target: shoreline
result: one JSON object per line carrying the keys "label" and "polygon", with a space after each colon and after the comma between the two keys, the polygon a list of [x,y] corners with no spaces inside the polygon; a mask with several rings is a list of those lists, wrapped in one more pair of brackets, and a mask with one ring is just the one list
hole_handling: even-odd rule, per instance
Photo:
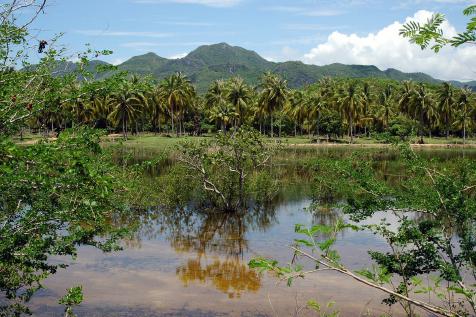
{"label": "shoreline", "polygon": [[[329,147],[349,147],[360,148],[358,147],[365,148],[388,148],[394,146],[391,144],[366,143],[356,144],[334,143],[313,143],[315,144],[307,143],[290,143],[284,145],[294,147],[320,147],[324,148]],[[428,143],[430,144],[410,144],[411,147],[416,149],[421,148],[421,149],[428,148],[456,148],[460,149],[469,148],[476,148],[476,144],[454,144],[448,143],[434,144]]]}

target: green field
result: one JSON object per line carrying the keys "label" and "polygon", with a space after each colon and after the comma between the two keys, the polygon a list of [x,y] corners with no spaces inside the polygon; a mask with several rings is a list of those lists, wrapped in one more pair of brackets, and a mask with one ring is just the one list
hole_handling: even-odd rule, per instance
{"label": "green field", "polygon": [[[127,140],[118,135],[110,135],[103,138],[103,144],[115,144],[122,143],[126,146],[134,146],[148,148],[161,148],[173,146],[179,142],[194,140],[205,140],[214,136],[211,134],[206,134],[199,137],[193,136],[183,136],[179,137],[173,136],[158,135],[150,133],[144,133],[137,135],[129,136]],[[321,143],[316,143],[316,137],[300,136],[295,137],[293,136],[288,137],[286,136],[279,138],[267,138],[269,142],[278,141],[288,145],[297,145],[301,146],[305,145],[314,146],[346,146],[350,145],[350,138],[346,137],[334,141],[326,142],[321,138]],[[431,138],[424,138],[425,146],[443,146],[447,145],[452,146],[456,145],[463,146],[463,138],[451,137],[447,139],[444,137],[433,137]],[[382,140],[378,140],[374,138],[362,137],[354,137],[353,145],[388,146]],[[28,145],[39,141],[46,138],[42,135],[38,134],[25,134],[22,141],[18,136],[13,138],[16,143]],[[466,145],[471,147],[476,146],[476,139],[472,138],[466,140]],[[411,144],[418,144],[418,137],[414,137],[409,140]]]}

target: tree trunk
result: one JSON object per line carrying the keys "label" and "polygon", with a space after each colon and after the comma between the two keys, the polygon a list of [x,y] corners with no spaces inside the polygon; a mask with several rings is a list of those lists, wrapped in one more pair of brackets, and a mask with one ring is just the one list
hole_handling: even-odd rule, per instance
{"label": "tree trunk", "polygon": [[318,113],[318,117],[316,125],[317,138],[319,139],[320,133],[320,115],[321,115],[319,111]]}
{"label": "tree trunk", "polygon": [[467,144],[466,143],[466,121],[464,117],[463,121],[464,119],[463,126],[463,145]]}
{"label": "tree trunk", "polygon": [[272,112],[270,116],[271,118],[271,129],[270,127],[271,131],[270,129],[271,133],[271,138],[273,138],[273,115]]}
{"label": "tree trunk", "polygon": [[[420,144],[423,144],[424,143],[423,138],[424,133],[423,132],[423,124],[424,126],[423,119],[423,113],[421,113],[420,116]],[[431,129],[430,130],[431,132]]]}
{"label": "tree trunk", "polygon": [[123,137],[126,141],[127,138],[126,127],[125,121],[125,117],[122,118],[122,123]]}
{"label": "tree trunk", "polygon": [[350,139],[351,137],[350,143],[353,143],[353,120],[351,115],[350,118]]}
{"label": "tree trunk", "polygon": [[174,108],[172,103],[171,108],[171,116],[172,130],[172,134],[175,133],[174,124]]}
{"label": "tree trunk", "polygon": [[240,207],[244,207],[244,181],[245,177],[244,170],[240,168],[239,183],[239,201]]}

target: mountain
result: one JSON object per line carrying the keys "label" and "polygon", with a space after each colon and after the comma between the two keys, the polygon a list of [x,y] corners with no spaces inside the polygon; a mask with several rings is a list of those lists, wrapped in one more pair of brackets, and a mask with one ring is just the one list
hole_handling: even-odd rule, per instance
{"label": "mountain", "polygon": [[[231,46],[225,43],[200,46],[182,59],[167,59],[151,53],[133,57],[117,67],[121,70],[126,70],[132,73],[142,75],[150,74],[158,80],[176,72],[184,72],[197,87],[199,92],[205,92],[212,81],[219,79],[225,79],[235,76],[240,76],[253,85],[258,83],[260,76],[266,71],[271,71],[279,74],[287,79],[290,87],[295,88],[314,83],[325,76],[347,78],[377,78],[399,80],[413,80],[419,82],[437,83],[441,81],[423,73],[406,73],[391,68],[383,71],[372,65],[348,65],[336,63],[323,66],[311,65],[296,61],[278,63],[267,61],[255,52],[236,46]],[[465,83],[453,81],[454,85],[461,87],[467,84],[476,92],[476,81]]]}
{"label": "mountain", "polygon": [[140,75],[146,75],[154,73],[155,70],[161,67],[167,63],[168,59],[159,56],[154,53],[148,53],[143,55],[133,57],[128,60],[120,65],[120,69],[123,70]]}

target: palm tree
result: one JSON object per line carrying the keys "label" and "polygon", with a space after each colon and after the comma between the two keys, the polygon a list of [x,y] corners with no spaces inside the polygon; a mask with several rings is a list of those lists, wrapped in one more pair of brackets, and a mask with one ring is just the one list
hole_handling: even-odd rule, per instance
{"label": "palm tree", "polygon": [[116,124],[116,125],[120,123],[122,126],[122,130],[124,139],[127,139],[128,124],[135,119],[137,115],[140,111],[141,106],[145,97],[138,92],[134,92],[131,88],[129,84],[124,84],[118,92],[112,95],[112,112],[110,113],[108,118]]}
{"label": "palm tree", "polygon": [[[321,94],[320,92],[311,92],[307,97],[305,101],[306,102],[308,114],[309,118],[312,118],[312,121],[316,120],[316,131],[318,138],[319,136],[319,132],[321,116],[322,112],[324,109],[325,105],[324,98]],[[309,129],[311,128],[310,126]]]}
{"label": "palm tree", "polygon": [[405,80],[404,82],[403,80],[403,85],[402,89],[398,103],[400,110],[402,114],[408,115],[410,111],[412,100],[412,98],[415,92],[414,86],[412,81],[410,80]]}
{"label": "palm tree", "polygon": [[457,114],[457,119],[454,124],[463,129],[463,144],[467,143],[466,142],[466,133],[467,127],[471,122],[471,115],[474,113],[475,109],[471,107],[471,101],[473,94],[472,90],[466,87],[466,88],[461,89],[459,97],[457,103],[459,110]]}
{"label": "palm tree", "polygon": [[240,124],[244,121],[245,117],[247,111],[252,98],[251,97],[251,90],[249,86],[245,83],[243,79],[238,77],[234,77],[228,81],[226,89],[227,91],[226,95],[228,100],[233,106],[235,111],[238,115],[238,124]]}
{"label": "palm tree", "polygon": [[392,107],[392,97],[393,93],[391,85],[387,85],[383,91],[381,92],[379,100],[381,108],[380,111],[379,118],[382,123],[384,129],[388,128],[389,119],[393,112]]}
{"label": "palm tree", "polygon": [[113,100],[110,96],[106,95],[102,96],[95,96],[90,105],[90,106],[92,110],[92,116],[95,120],[95,124],[104,124],[106,128],[108,128],[107,119],[109,115],[112,111],[111,107],[113,102]]}
{"label": "palm tree", "polygon": [[[152,118],[152,126],[155,133],[160,132],[161,126],[161,115],[167,115],[168,111],[166,103],[166,100],[162,99],[163,95],[161,92],[160,85],[149,95],[149,110],[151,114]],[[158,132],[157,130],[158,127]]]}
{"label": "palm tree", "polygon": [[205,96],[205,105],[207,106],[208,114],[209,119],[215,122],[220,125],[222,131],[226,133],[226,128],[229,122],[234,119],[238,117],[238,115],[235,111],[235,107],[228,101],[227,97],[226,83],[222,80],[215,80],[210,86],[206,95]]}
{"label": "palm tree", "polygon": [[226,132],[228,124],[233,120],[233,121],[237,119],[239,115],[235,111],[234,107],[229,103],[223,102],[209,109],[208,114],[209,119],[215,122],[220,125],[222,132]]}
{"label": "palm tree", "polygon": [[446,138],[450,137],[449,136],[449,132],[450,126],[452,122],[455,110],[454,108],[455,102],[454,95],[454,91],[451,84],[444,82],[438,91],[438,98],[440,114],[442,118],[442,122],[444,126],[445,130]]}
{"label": "palm tree", "polygon": [[278,110],[283,108],[286,103],[289,92],[287,86],[287,81],[282,79],[278,76],[269,72],[268,72],[261,78],[261,84],[262,90],[260,94],[259,104],[270,117],[271,119],[271,136],[273,139],[273,115],[274,111]]}
{"label": "palm tree", "polygon": [[415,88],[411,104],[410,113],[413,113],[415,117],[419,118],[420,124],[420,143],[422,144],[424,143],[423,138],[423,130],[426,122],[433,120],[428,120],[433,117],[432,108],[433,100],[431,96],[426,89],[425,84],[421,83]]}
{"label": "palm tree", "polygon": [[72,115],[71,122],[73,128],[75,124],[81,124],[85,123],[88,119],[88,109],[87,109],[89,106],[87,102],[83,98],[79,97],[72,99],[69,103],[68,103],[70,111]]}
{"label": "palm tree", "polygon": [[349,125],[349,134],[351,139],[350,142],[353,143],[353,129],[354,121],[358,116],[362,103],[358,93],[357,86],[356,82],[351,82],[346,88],[343,92],[343,94],[339,100],[340,109],[345,119]]}
{"label": "palm tree", "polygon": [[306,115],[305,113],[306,107],[305,99],[304,98],[304,94],[302,90],[291,90],[289,93],[289,97],[288,101],[283,109],[285,114],[294,122],[294,136],[298,135],[297,134],[297,127],[298,123],[301,126],[303,122]]}
{"label": "palm tree", "polygon": [[172,132],[177,131],[177,137],[178,135],[178,130],[175,129],[174,123],[175,117],[175,113],[183,111],[186,106],[195,95],[195,90],[187,76],[181,73],[176,73],[164,79],[159,85],[160,89],[160,95],[166,103],[167,106],[171,114],[172,128]]}
{"label": "palm tree", "polygon": [[364,124],[364,133],[366,137],[367,135],[367,121],[369,121],[369,115],[370,107],[372,106],[373,102],[373,96],[371,90],[370,84],[367,82],[365,82],[363,88],[361,95],[362,111],[363,118]]}

